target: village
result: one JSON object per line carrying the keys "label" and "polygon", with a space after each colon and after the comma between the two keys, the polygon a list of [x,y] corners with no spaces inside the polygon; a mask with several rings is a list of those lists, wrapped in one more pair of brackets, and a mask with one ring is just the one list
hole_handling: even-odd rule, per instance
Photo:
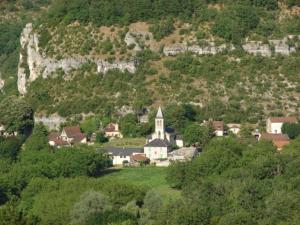
{"label": "village", "polygon": [[[139,166],[151,164],[160,167],[167,167],[171,162],[178,161],[187,161],[202,153],[202,147],[195,144],[189,145],[184,143],[183,136],[170,127],[166,127],[166,123],[163,111],[159,106],[155,118],[155,127],[154,132],[145,138],[145,143],[143,147],[131,146],[113,146],[113,140],[124,138],[123,137],[118,123],[109,123],[103,130],[104,135],[109,141],[107,145],[102,149],[110,156],[114,166],[118,167],[123,166]],[[255,127],[249,131],[254,140],[259,141],[269,141],[276,147],[279,152],[283,147],[289,144],[290,140],[289,136],[283,133],[282,128],[284,124],[298,124],[297,117],[271,117],[266,120],[265,131],[261,131]],[[66,126],[59,132],[51,132],[48,137],[49,145],[58,148],[81,144],[88,145],[93,145],[95,137],[89,138],[81,131],[80,126]],[[222,121],[209,120],[205,121],[198,126],[211,126],[213,138],[225,138],[232,135],[238,137],[240,136],[241,128],[241,124],[233,123],[226,124]],[[147,113],[140,115],[139,119],[140,123],[148,123],[149,119]]]}

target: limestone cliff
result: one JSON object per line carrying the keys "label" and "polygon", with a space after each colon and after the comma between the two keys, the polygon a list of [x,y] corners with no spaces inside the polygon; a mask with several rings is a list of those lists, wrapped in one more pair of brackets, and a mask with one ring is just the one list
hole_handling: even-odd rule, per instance
{"label": "limestone cliff", "polygon": [[31,82],[35,80],[40,76],[47,78],[50,74],[54,72],[58,69],[62,69],[66,74],[72,69],[77,69],[87,62],[91,61],[97,63],[97,71],[100,73],[105,73],[111,69],[119,69],[122,71],[128,70],[129,72],[134,73],[136,69],[135,63],[133,61],[125,62],[115,62],[111,63],[104,60],[100,58],[92,58],[88,56],[84,57],[79,56],[60,59],[60,60],[54,59],[56,58],[47,57],[39,47],[39,39],[38,34],[34,32],[32,24],[27,24],[22,33],[20,41],[21,47],[20,58],[18,68],[18,81],[17,83],[19,92],[22,94],[26,94],[27,90],[26,86]]}

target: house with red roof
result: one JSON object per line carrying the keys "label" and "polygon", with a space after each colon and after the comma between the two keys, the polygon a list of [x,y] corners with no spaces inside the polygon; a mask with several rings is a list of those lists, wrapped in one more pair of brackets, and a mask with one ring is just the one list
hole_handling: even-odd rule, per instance
{"label": "house with red roof", "polygon": [[289,139],[288,135],[284,134],[277,134],[267,133],[263,133],[259,138],[259,140],[271,141],[273,144],[277,149],[277,150],[281,150],[282,148],[290,143],[290,139]]}
{"label": "house with red roof", "polygon": [[59,147],[68,146],[72,146],[76,144],[85,144],[87,143],[87,139],[86,137],[81,131],[79,126],[71,126],[67,127],[64,127],[62,131],[60,133],[58,132],[53,132],[49,134],[48,139],[50,145],[53,146]]}
{"label": "house with red roof", "polygon": [[298,121],[296,117],[271,117],[267,119],[266,128],[267,133],[276,134],[281,134],[282,132],[282,130],[281,130],[284,123],[298,123]]}
{"label": "house with red roof", "polygon": [[115,123],[111,123],[107,125],[104,130],[105,134],[106,137],[121,138],[123,138],[123,134],[122,136],[120,129],[119,131],[119,125]]}

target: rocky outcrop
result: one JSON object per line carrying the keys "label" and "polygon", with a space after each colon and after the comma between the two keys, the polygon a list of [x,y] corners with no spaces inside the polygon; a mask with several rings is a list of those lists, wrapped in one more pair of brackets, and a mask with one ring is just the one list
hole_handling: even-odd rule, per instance
{"label": "rocky outcrop", "polygon": [[[80,68],[84,64],[91,61],[96,63],[98,68],[98,73],[105,73],[111,69],[119,69],[124,72],[126,69],[133,74],[136,70],[134,62],[118,62],[110,63],[102,59],[93,59],[89,56],[85,57],[79,57],[81,56],[65,58],[58,60],[46,56],[39,47],[39,42],[38,35],[33,30],[32,24],[27,24],[22,33],[20,41],[22,49],[20,53],[20,57],[18,69],[18,89],[21,94],[26,94],[26,89],[27,83],[36,80],[40,76],[46,78],[54,72],[59,69],[63,70],[67,74],[71,70]],[[24,65],[28,66],[27,71]]]}
{"label": "rocky outcrop", "polygon": [[291,35],[279,40],[269,40],[268,43],[264,43],[260,41],[246,41],[246,43],[242,46],[244,50],[245,51],[251,54],[265,56],[269,57],[270,56],[274,53],[285,55],[289,55],[292,53],[296,52],[297,43],[293,44],[289,42],[298,41],[300,37],[300,36],[297,36]]}
{"label": "rocky outcrop", "polygon": [[214,55],[218,53],[226,50],[226,49],[230,51],[234,50],[236,48],[232,45],[229,45],[223,44],[219,46],[216,46],[214,42],[210,41],[204,41],[206,42],[201,45],[197,45],[195,44],[190,46],[185,43],[181,44],[176,44],[169,46],[165,46],[163,51],[165,56],[173,56],[179,54],[179,53],[190,52],[200,55],[203,55],[210,54]]}
{"label": "rocky outcrop", "polygon": [[129,46],[134,45],[133,51],[134,50],[135,51],[140,51],[141,49],[135,37],[129,32],[127,32],[125,36],[125,39],[124,40],[127,46]]}
{"label": "rocky outcrop", "polygon": [[98,73],[106,73],[110,70],[117,69],[121,70],[122,72],[129,71],[130,73],[134,73],[136,70],[136,64],[134,61],[126,62],[118,62],[110,63],[104,60],[98,60],[97,62],[96,60],[97,68]]}
{"label": "rocky outcrop", "polygon": [[[246,40],[245,44],[241,47],[248,53],[256,55],[260,55],[266,57],[270,57],[273,52],[278,54],[287,55],[287,56],[296,51],[297,44],[291,45],[288,43],[292,40],[299,40],[300,36],[294,36],[290,35],[290,36],[284,38],[280,40],[269,40],[267,44],[260,41],[250,41]],[[227,44],[229,45],[224,44],[217,46],[213,41],[203,40],[203,44],[199,45],[196,44],[192,45],[187,45],[186,43],[178,44],[174,44],[169,46],[165,46],[163,51],[164,55],[169,56],[173,56],[179,54],[179,53],[190,52],[200,55],[212,54],[213,55],[226,50],[231,51],[235,50],[235,47],[231,44]]]}
{"label": "rocky outcrop", "polygon": [[61,124],[62,124],[66,122],[66,119],[55,114],[48,116],[37,116],[37,115],[34,117],[35,123],[41,123],[45,126],[50,130],[59,130]]}
{"label": "rocky outcrop", "polygon": [[265,44],[259,41],[251,41],[247,42],[242,46],[245,52],[256,55],[267,56],[271,56],[272,53],[269,45],[267,44]]}
{"label": "rocky outcrop", "polygon": [[5,83],[5,82],[2,78],[1,71],[0,73],[0,91],[2,91],[4,87]]}

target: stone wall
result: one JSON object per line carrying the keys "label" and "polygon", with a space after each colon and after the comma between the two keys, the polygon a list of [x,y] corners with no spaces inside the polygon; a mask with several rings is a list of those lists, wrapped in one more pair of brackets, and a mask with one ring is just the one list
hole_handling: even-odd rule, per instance
{"label": "stone wall", "polygon": [[41,123],[45,126],[51,131],[52,130],[59,130],[61,124],[65,123],[66,121],[66,119],[62,117],[58,116],[60,115],[52,114],[54,115],[44,116],[39,116],[35,115],[34,119],[36,124],[37,123]]}

